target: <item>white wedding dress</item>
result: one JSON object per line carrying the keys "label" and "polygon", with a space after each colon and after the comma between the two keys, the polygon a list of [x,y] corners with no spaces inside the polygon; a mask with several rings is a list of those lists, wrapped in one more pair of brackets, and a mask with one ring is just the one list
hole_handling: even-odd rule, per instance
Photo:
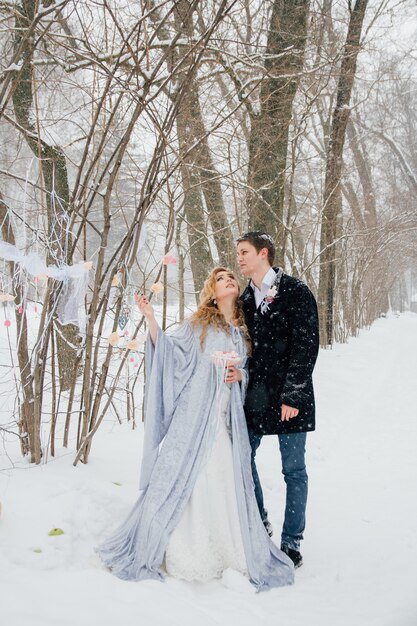
{"label": "white wedding dress", "polygon": [[[228,359],[231,351],[244,356],[246,352],[245,341],[239,328],[230,326],[230,334],[208,326],[203,350],[200,349],[201,329],[186,322],[170,337],[159,331],[156,345],[147,341],[145,360],[147,374],[145,427],[139,496],[125,520],[96,550],[114,575],[124,580],[162,580],[166,572],[175,577],[190,580],[204,581],[221,576],[226,569],[225,584],[247,572],[247,578],[258,591],[294,583],[294,568],[292,562],[269,538],[260,517],[254,491],[250,457],[250,447],[242,401],[246,384],[246,372],[242,369],[242,382],[226,387],[218,362]],[[229,419],[233,428],[233,442],[229,434]]]}
{"label": "white wedding dress", "polygon": [[205,438],[205,448],[202,461],[193,491],[181,518],[170,537],[165,556],[165,568],[167,573],[173,577],[187,580],[204,582],[214,578],[219,578],[226,569],[230,568],[247,575],[247,569],[241,533],[234,478],[233,453],[228,421],[229,417],[230,386],[220,383],[219,395],[209,419],[209,428]]}

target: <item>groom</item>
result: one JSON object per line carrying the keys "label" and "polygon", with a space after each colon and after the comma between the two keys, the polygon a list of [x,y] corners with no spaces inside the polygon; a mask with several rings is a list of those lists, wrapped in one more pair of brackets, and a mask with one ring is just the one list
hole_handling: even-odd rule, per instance
{"label": "groom", "polygon": [[317,306],[313,295],[303,282],[284,273],[281,269],[272,267],[276,249],[271,237],[263,232],[250,232],[237,239],[238,262],[242,274],[251,280],[241,297],[247,325],[252,342],[252,352],[249,362],[249,383],[246,397],[245,410],[252,452],[252,470],[258,507],[267,532],[272,536],[272,529],[264,506],[262,490],[255,462],[256,452],[264,435],[278,434],[284,480],[286,484],[286,501],[285,516],[281,538],[281,548],[292,560],[296,568],[302,565],[300,545],[304,530],[308,480],[305,464],[306,433],[315,429],[315,409],[312,374],[318,351],[319,341]]}

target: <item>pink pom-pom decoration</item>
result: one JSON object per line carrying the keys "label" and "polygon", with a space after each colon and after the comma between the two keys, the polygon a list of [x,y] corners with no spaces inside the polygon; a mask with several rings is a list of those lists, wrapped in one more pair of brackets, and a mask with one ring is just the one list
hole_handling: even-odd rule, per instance
{"label": "pink pom-pom decoration", "polygon": [[23,307],[20,306],[18,309],[18,313],[21,314],[23,313]]}
{"label": "pink pom-pom decoration", "polygon": [[139,348],[139,342],[137,338],[130,340],[127,346],[128,349],[131,350],[138,350]]}
{"label": "pink pom-pom decoration", "polygon": [[10,327],[11,325],[11,321],[8,319],[6,319],[4,323],[5,328],[6,327]]}
{"label": "pink pom-pom decoration", "polygon": [[177,263],[177,259],[173,256],[169,254],[168,254],[164,256],[162,262],[165,265],[170,265],[168,264],[176,265]]}
{"label": "pink pom-pom decoration", "polygon": [[108,342],[111,346],[115,347],[118,343],[120,338],[117,332],[112,332],[108,338]]}
{"label": "pink pom-pom decoration", "polygon": [[152,285],[150,289],[153,293],[158,294],[162,292],[163,292],[164,288],[163,284],[159,281]]}

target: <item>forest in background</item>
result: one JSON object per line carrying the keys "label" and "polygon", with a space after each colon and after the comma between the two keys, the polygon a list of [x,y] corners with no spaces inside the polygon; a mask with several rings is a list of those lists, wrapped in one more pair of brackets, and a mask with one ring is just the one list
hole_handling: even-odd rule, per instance
{"label": "forest in background", "polygon": [[179,321],[194,304],[209,269],[218,263],[236,269],[235,239],[246,230],[264,230],[274,236],[278,265],[308,283],[318,300],[322,346],[345,340],[389,310],[409,309],[417,289],[417,173],[416,129],[417,11],[414,0],[16,0],[0,0],[0,133],[0,298],[4,312],[1,395],[13,395],[15,406],[0,428],[20,441],[22,453],[36,463],[55,453],[56,438],[65,446],[74,441],[77,461],[87,462],[93,437],[108,410],[134,421],[135,403],[142,366],[143,322],[133,309],[133,294],[138,290],[153,294],[162,305],[162,324],[166,328],[168,310],[177,309]]}

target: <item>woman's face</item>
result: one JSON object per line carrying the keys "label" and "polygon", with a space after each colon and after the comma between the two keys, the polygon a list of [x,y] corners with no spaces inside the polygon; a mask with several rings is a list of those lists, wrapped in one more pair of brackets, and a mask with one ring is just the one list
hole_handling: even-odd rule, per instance
{"label": "woman's face", "polygon": [[214,293],[214,297],[218,302],[228,298],[236,299],[239,295],[239,286],[237,281],[232,273],[227,271],[221,271],[216,274],[215,278]]}

